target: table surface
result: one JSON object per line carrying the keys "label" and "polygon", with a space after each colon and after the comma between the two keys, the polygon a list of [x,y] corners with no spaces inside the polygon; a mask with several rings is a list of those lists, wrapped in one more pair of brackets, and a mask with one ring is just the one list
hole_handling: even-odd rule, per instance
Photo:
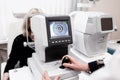
{"label": "table surface", "polygon": [[[17,75],[18,77],[17,79],[19,78],[20,80],[27,80],[22,78],[22,76],[24,76],[24,73],[26,74],[27,72],[26,72],[26,69],[28,70],[29,75],[25,76],[28,77],[30,75],[31,78],[28,78],[28,80],[32,80],[31,78],[34,76],[31,76],[32,75],[32,73],[31,74],[28,68],[24,68],[24,69],[22,69],[22,72],[20,71],[20,73],[19,72],[17,72],[18,73],[18,75],[16,74],[15,75]],[[108,45],[108,47],[112,48],[117,49],[118,47],[120,47],[120,44],[118,44],[116,43],[116,40],[113,41],[109,41],[107,45]],[[80,78],[79,78],[80,80],[85,80],[86,78],[89,78],[89,75],[85,73],[79,74],[79,76]],[[2,67],[3,68],[3,67]],[[24,70],[25,69],[25,70]],[[14,77],[15,78],[15,77]],[[11,80],[12,80],[12,79]]]}

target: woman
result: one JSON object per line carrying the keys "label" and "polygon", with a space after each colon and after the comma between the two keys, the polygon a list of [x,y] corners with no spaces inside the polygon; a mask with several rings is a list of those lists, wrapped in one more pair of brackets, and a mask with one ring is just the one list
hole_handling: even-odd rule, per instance
{"label": "woman", "polygon": [[34,15],[38,14],[42,14],[42,11],[38,11],[40,10],[36,8],[32,8],[24,18],[23,27],[23,33],[19,35],[15,38],[13,43],[11,52],[8,61],[7,59],[7,63],[4,71],[3,78],[3,80],[8,80],[9,76],[9,73],[8,73],[10,69],[14,69],[16,64],[17,64],[18,60],[19,61],[19,65],[20,67],[27,66],[27,58],[31,57],[33,52],[35,52],[34,49],[31,48],[27,45],[25,46],[24,42],[28,42],[26,41],[32,42],[34,41],[34,37],[32,31],[31,32],[30,18]]}

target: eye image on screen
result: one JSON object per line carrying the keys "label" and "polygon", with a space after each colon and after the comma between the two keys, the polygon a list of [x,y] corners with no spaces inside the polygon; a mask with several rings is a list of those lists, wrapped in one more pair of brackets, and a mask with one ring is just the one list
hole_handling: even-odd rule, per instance
{"label": "eye image on screen", "polygon": [[68,25],[66,21],[51,21],[50,24],[50,28],[51,38],[57,38],[67,36],[69,36],[68,29]]}

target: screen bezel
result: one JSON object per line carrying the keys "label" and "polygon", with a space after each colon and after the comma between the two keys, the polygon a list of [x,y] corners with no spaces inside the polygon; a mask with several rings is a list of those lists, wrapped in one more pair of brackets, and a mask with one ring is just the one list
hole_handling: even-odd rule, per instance
{"label": "screen bezel", "polygon": [[[100,26],[100,32],[103,33],[109,33],[114,31],[114,24],[113,20],[111,16],[101,16],[98,21],[98,26]],[[112,26],[113,26],[111,30],[104,30],[103,32],[102,28],[102,24],[101,19],[103,19],[104,18],[111,18],[112,20]]]}
{"label": "screen bezel", "polygon": [[[70,17],[68,16],[54,16],[52,17],[46,17],[46,27],[48,38],[47,36],[48,39],[48,44],[51,45],[49,42],[52,41],[59,40],[70,39],[69,45],[71,42],[72,44],[72,35],[71,24]],[[69,36],[65,36],[58,38],[51,38],[50,28],[49,23],[50,22],[52,21],[67,21],[68,27],[68,32]],[[68,44],[68,42],[64,42],[63,44]],[[62,44],[61,42],[60,44]],[[59,43],[58,42],[58,44],[59,44]]]}

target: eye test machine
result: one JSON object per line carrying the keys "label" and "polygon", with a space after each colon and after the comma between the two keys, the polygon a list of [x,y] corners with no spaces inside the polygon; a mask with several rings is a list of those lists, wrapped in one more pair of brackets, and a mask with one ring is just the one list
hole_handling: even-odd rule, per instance
{"label": "eye test machine", "polygon": [[102,58],[102,59],[110,55],[107,52],[107,40],[108,34],[115,31],[115,28],[112,16],[111,16],[108,14],[107,14],[100,12],[83,12],[77,11],[79,12],[74,12],[70,14],[71,18],[72,18],[73,34],[74,38],[73,43],[74,41],[73,46],[70,50],[70,55],[74,56],[80,60],[84,62],[88,62],[96,60]]}
{"label": "eye test machine", "polygon": [[[84,80],[86,80],[90,77],[85,74],[66,68],[62,69],[60,68],[61,64],[62,63],[60,59],[65,55],[69,53],[69,54],[77,59],[81,62],[87,63],[98,59],[102,59],[107,57],[111,57],[111,55],[107,53],[107,38],[108,34],[115,31],[115,28],[112,16],[109,15],[104,13],[98,12],[83,12],[77,11],[79,12],[74,12],[70,14],[70,18],[69,16],[53,16],[37,15],[31,18],[31,28],[34,34],[35,40],[35,49],[36,53],[33,53],[32,57],[28,59],[28,67],[30,68],[30,72],[28,68],[23,68],[17,71],[21,74],[24,72],[28,72],[30,73],[28,76],[28,77],[32,77],[30,80],[40,80],[44,71],[47,71],[49,76],[52,78],[53,78],[58,75],[60,75],[62,80],[78,80],[78,77],[76,77],[79,73],[79,79]],[[18,76],[15,71],[10,71],[11,73],[9,74],[16,76]],[[23,76],[23,77],[27,77],[27,75],[29,73],[24,73],[27,74]],[[12,80],[14,79],[9,79]],[[73,37],[72,35],[73,33]]]}
{"label": "eye test machine", "polygon": [[76,78],[71,79],[67,79],[78,75],[79,72],[71,70],[67,68],[62,69],[60,68],[61,64],[61,60],[64,55],[68,54],[68,49],[70,44],[72,44],[72,35],[71,24],[70,17],[68,16],[49,16],[41,15],[37,15],[31,18],[31,28],[33,32],[35,39],[35,49],[36,53],[33,53],[32,58],[29,58],[28,61],[28,66],[30,67],[31,71],[34,76],[35,80],[39,80],[40,79],[40,75],[42,75],[44,71],[47,71],[49,76],[52,78],[53,78],[58,75],[62,76],[61,77],[61,79],[75,80]]}

